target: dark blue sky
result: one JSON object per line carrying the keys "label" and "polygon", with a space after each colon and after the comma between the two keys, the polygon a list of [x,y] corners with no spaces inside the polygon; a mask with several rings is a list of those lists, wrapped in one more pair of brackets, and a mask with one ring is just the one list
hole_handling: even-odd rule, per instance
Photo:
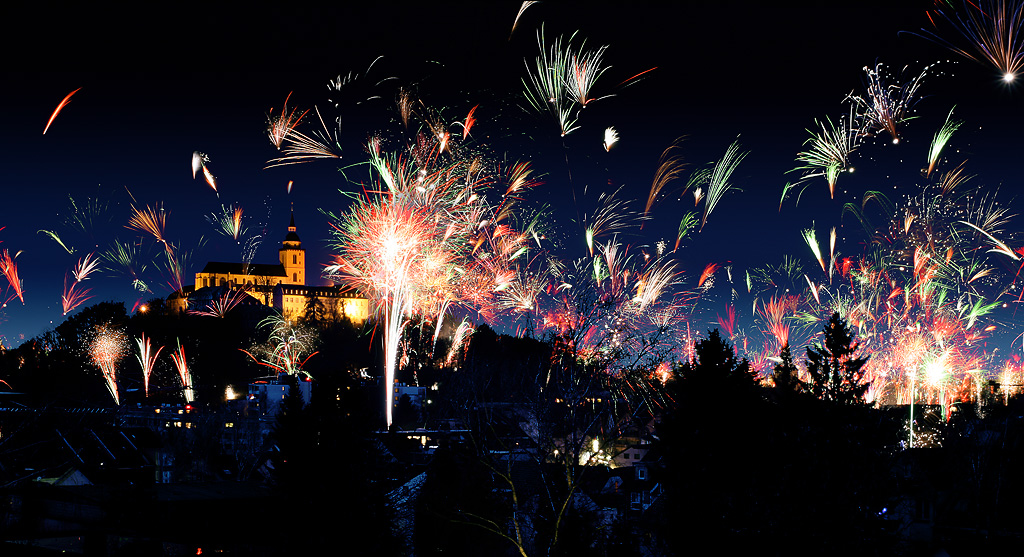
{"label": "dark blue sky", "polygon": [[[719,158],[735,137],[750,154],[733,177],[739,191],[725,198],[685,257],[692,276],[710,261],[747,266],[778,262],[786,252],[810,259],[798,231],[815,223],[821,237],[840,222],[841,206],[867,190],[914,185],[933,133],[953,105],[966,124],[954,141],[979,181],[1006,194],[1018,193],[1022,90],[1004,87],[993,70],[953,56],[936,45],[899,31],[916,31],[927,23],[924,12],[931,3],[870,1],[831,6],[822,2],[538,3],[526,11],[510,41],[508,35],[520,2],[358,3],[224,7],[169,5],[153,16],[84,4],[58,12],[24,7],[7,19],[15,29],[1,39],[9,61],[0,106],[4,106],[0,248],[16,251],[26,298],[0,311],[0,336],[13,346],[61,322],[61,281],[81,253],[69,255],[37,230],[60,229],[70,196],[80,203],[93,196],[110,203],[110,221],[98,240],[104,250],[115,235],[128,241],[129,189],[141,205],[164,203],[169,238],[187,248],[206,236],[189,275],[209,260],[236,261],[239,250],[202,218],[223,203],[236,202],[268,233],[255,262],[274,262],[292,202],[310,265],[327,261],[327,220],[319,210],[341,211],[347,202],[337,189],[356,190],[342,180],[336,161],[327,161],[263,170],[264,162],[277,155],[264,135],[267,110],[278,110],[291,90],[293,107],[325,106],[327,80],[350,71],[362,73],[377,56],[384,56],[368,77],[399,79],[375,90],[388,98],[344,107],[344,166],[364,161],[359,146],[372,131],[394,127],[393,84],[412,85],[428,104],[459,116],[479,102],[477,134],[496,156],[532,160],[547,184],[534,194],[554,203],[566,238],[580,237],[570,193],[622,184],[643,206],[660,152],[679,136],[688,136],[681,152],[692,168]],[[863,66],[879,62],[916,71],[937,60],[954,60],[924,82],[918,120],[908,125],[903,145],[868,144],[862,150],[857,173],[840,179],[850,192],[832,202],[823,183],[811,187],[798,208],[791,201],[778,212],[780,192],[813,119],[841,116],[844,95],[863,88]],[[580,129],[565,139],[574,183],[568,184],[562,143],[548,119],[518,110],[525,59],[536,55],[535,32],[543,21],[548,35],[577,32],[594,46],[607,44],[610,67],[600,84],[617,95],[587,107]],[[670,193],[656,205],[640,243],[672,238],[683,204]],[[100,276],[90,280],[96,299],[125,300],[130,308],[139,296],[122,277]],[[189,168],[194,149],[208,154],[221,191],[220,200]],[[44,137],[41,132],[52,111],[68,92],[81,87]],[[601,132],[615,125],[623,140],[610,154],[601,150]],[[658,68],[637,84],[615,91],[613,84],[650,67]],[[151,274],[152,297],[169,294],[158,273]],[[850,237],[847,254],[863,239]]]}

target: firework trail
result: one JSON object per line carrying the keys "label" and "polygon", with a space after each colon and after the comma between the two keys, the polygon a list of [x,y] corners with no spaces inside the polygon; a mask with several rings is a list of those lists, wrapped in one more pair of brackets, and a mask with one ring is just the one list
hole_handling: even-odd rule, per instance
{"label": "firework trail", "polygon": [[659,158],[658,162],[658,166],[653,179],[651,189],[645,207],[643,215],[647,215],[660,193],[667,184],[681,176],[686,166],[681,155],[677,154],[677,151],[681,150],[681,143],[684,138],[680,137],[675,140],[670,146],[665,149]]}
{"label": "firework trail", "polygon": [[942,151],[951,137],[959,128],[963,123],[962,121],[954,120],[952,118],[953,109],[951,109],[942,127],[938,130],[934,136],[929,149],[928,159],[929,165],[925,174],[925,178],[930,177],[938,162]]}
{"label": "firework trail", "polygon": [[618,143],[619,139],[619,135],[617,131],[612,127],[607,127],[604,132],[604,137],[602,145],[606,152],[610,152],[611,149]]}
{"label": "firework trail", "polygon": [[[384,56],[379,56],[370,63],[365,72],[361,75],[350,71],[349,73],[343,76],[339,74],[335,79],[329,80],[327,87],[333,93],[340,93],[345,92],[360,84],[365,82],[368,75],[373,68]],[[363,91],[357,91],[355,95],[361,99],[353,103],[360,106],[363,102],[381,98],[380,96],[371,94],[367,96],[368,92],[365,88]],[[397,80],[397,77],[391,76],[382,79],[373,84],[374,87],[379,86],[387,82]],[[335,108],[339,108],[343,102],[339,96],[334,99],[327,99],[333,104]],[[341,121],[339,116],[338,124],[340,132],[341,126]]]}
{"label": "firework trail", "polygon": [[527,1],[523,1],[520,7],[514,20],[512,28],[510,32],[509,39],[510,41],[512,37],[520,19],[525,11],[534,4],[538,3],[538,0],[531,0]]}
{"label": "firework trail", "polygon": [[582,43],[577,53],[570,56],[570,61],[567,84],[570,98],[582,107],[586,107],[589,103],[604,97],[596,98],[591,95],[591,90],[598,79],[609,67],[603,65],[603,57],[608,45],[600,47],[593,51],[585,51]]}
{"label": "firework trail", "polygon": [[888,83],[886,70],[884,64],[878,63],[873,68],[866,66],[863,69],[866,75],[868,84],[866,97],[851,94],[847,97],[859,109],[860,133],[869,136],[885,131],[891,136],[893,145],[899,143],[900,138],[897,127],[913,118],[910,112],[918,100],[918,89],[923,79],[935,65],[926,66],[919,75],[903,84]]}
{"label": "firework trail", "polygon": [[53,240],[69,254],[75,253],[76,249],[71,241],[66,242],[62,239],[61,234],[68,238],[73,238],[83,242],[88,242],[92,244],[87,249],[91,250],[98,246],[96,239],[98,227],[113,222],[113,218],[109,211],[110,207],[109,202],[102,202],[97,199],[89,198],[83,203],[76,202],[73,197],[68,196],[69,205],[61,214],[65,215],[63,230],[60,234],[53,230],[41,230],[37,232],[45,235]]}
{"label": "firework trail", "polygon": [[543,36],[543,25],[537,34],[539,55],[535,59],[532,67],[526,62],[527,77],[523,79],[526,100],[533,110],[541,114],[547,113],[553,116],[558,124],[561,136],[565,136],[578,128],[577,123],[579,111],[591,102],[608,96],[594,98],[590,93],[598,78],[609,68],[602,65],[606,45],[592,51],[585,50],[585,42],[574,52],[571,44],[575,34],[566,41],[568,46],[564,49],[561,35],[548,49]]}
{"label": "firework trail", "polygon": [[209,157],[205,154],[198,151],[194,151],[192,155],[191,161],[191,165],[193,174],[193,179],[195,179],[199,171],[203,169],[206,163],[209,162]]}
{"label": "firework trail", "polygon": [[683,239],[690,235],[690,233],[697,229],[700,223],[700,218],[696,212],[691,211],[684,214],[680,222],[677,232],[677,236],[673,251],[678,250],[679,246]]}
{"label": "firework trail", "polygon": [[610,194],[603,192],[598,196],[597,202],[598,206],[591,216],[584,215],[585,233],[585,239],[589,253],[593,257],[596,240],[615,234],[631,226],[639,217],[636,212],[631,209],[629,200],[619,198],[625,188],[621,186]]}
{"label": "firework trail", "polygon": [[471,336],[474,331],[474,327],[467,319],[463,319],[459,324],[452,338],[451,345],[445,359],[446,365],[451,365],[457,355],[465,344],[466,340]]}
{"label": "firework trail", "polygon": [[186,359],[185,352],[179,338],[177,341],[177,349],[171,353],[171,357],[182,383],[184,397],[187,403],[193,403],[195,396],[192,375]]}
{"label": "firework trail", "polygon": [[68,94],[58,105],[50,117],[45,127],[44,128],[43,135],[45,135],[50,126],[61,111],[70,101],[72,96],[82,88],[78,88]]}
{"label": "firework trail", "polygon": [[80,259],[71,272],[71,276],[74,280],[69,285],[68,276],[65,277],[62,298],[62,303],[63,315],[66,315],[86,301],[93,297],[89,295],[91,290],[85,288],[81,285],[82,281],[86,280],[92,272],[98,268],[99,260],[94,258],[94,254],[90,253],[84,258]]}
{"label": "firework trail", "polygon": [[732,186],[730,182],[732,174],[749,152],[740,152],[738,141],[733,143],[728,147],[724,157],[714,165],[709,175],[706,183],[707,189],[703,214],[701,220],[701,229],[703,229],[708,217],[721,199]]}
{"label": "firework trail", "polygon": [[116,373],[116,366],[126,352],[126,338],[123,332],[108,326],[98,326],[95,331],[89,350],[92,361],[100,370],[110,393],[116,405],[120,403]]}
{"label": "firework trail", "polygon": [[163,243],[167,251],[172,251],[172,246],[165,240],[164,231],[166,224],[166,214],[162,207],[158,209],[153,209],[147,205],[144,210],[139,210],[132,204],[132,216],[125,228],[137,230],[141,232],[151,234],[155,238],[158,243]]}
{"label": "firework trail", "polygon": [[194,151],[192,157],[192,164],[193,178],[195,178],[201,169],[205,180],[219,198],[219,193],[217,188],[216,179],[208,167],[210,160],[209,156],[198,151]]}
{"label": "firework trail", "polygon": [[40,230],[37,232],[45,235],[56,242],[69,254],[74,254],[74,248],[67,246],[57,233],[53,231],[47,230]]}
{"label": "firework trail", "polygon": [[268,160],[264,169],[291,164],[298,164],[323,159],[341,159],[341,149],[337,131],[332,133],[327,127],[317,107],[313,107],[322,128],[309,135],[305,134],[294,128],[290,129],[284,137],[281,145],[277,147],[283,156]]}
{"label": "firework trail", "polygon": [[4,249],[0,252],[0,272],[7,280],[9,287],[14,293],[8,300],[12,299],[16,296],[24,305],[23,289],[23,285],[19,277],[17,265],[14,260],[18,254],[12,258],[8,250]]}
{"label": "firework trail", "polygon": [[219,193],[217,189],[216,179],[214,175],[210,171],[208,167],[204,164],[202,168],[205,180],[217,195],[219,199]]}
{"label": "firework trail", "polygon": [[[1008,0],[981,0],[977,2],[964,0],[959,10],[953,7],[950,1],[948,7],[936,2],[939,7],[927,15],[935,31],[921,29],[923,37],[943,46],[955,53],[976,62],[993,66],[1000,72],[1005,83],[1012,83],[1024,64],[1024,44],[1021,39],[1024,22],[1024,4]],[[948,23],[969,46],[959,45],[941,35],[937,19]]]}
{"label": "firework trail", "polygon": [[93,297],[89,295],[92,290],[81,287],[80,281],[72,281],[69,288],[67,277],[65,277],[64,286],[62,297],[62,309],[65,316],[79,306]]}
{"label": "firework trail", "polygon": [[479,105],[474,105],[470,110],[465,118],[464,122],[455,122],[463,128],[463,135],[462,133],[463,140],[467,139],[470,133],[471,128],[473,127],[476,121],[475,112]]}
{"label": "firework trail", "polygon": [[179,292],[183,290],[185,286],[185,266],[190,254],[187,252],[181,252],[174,254],[170,252],[165,252],[165,256],[166,260],[161,269],[164,273],[166,278],[168,278],[167,284],[171,292]]}
{"label": "firework trail", "polygon": [[231,205],[226,206],[222,205],[220,213],[213,213],[206,216],[206,220],[215,226],[218,231],[233,239],[237,242],[241,236],[245,233],[245,228],[242,223],[243,207]]}
{"label": "firework trail", "polygon": [[250,298],[246,288],[236,289],[225,287],[218,287],[218,291],[205,307],[198,309],[189,309],[188,313],[193,315],[210,317],[225,318],[230,311]]}
{"label": "firework trail", "polygon": [[80,258],[73,271],[73,275],[76,281],[79,282],[87,279],[92,272],[98,268],[99,264],[99,260],[94,257],[95,253],[90,253],[84,258]]}
{"label": "firework trail", "polygon": [[122,243],[115,240],[110,249],[101,255],[106,262],[105,270],[114,275],[119,275],[130,279],[133,287],[140,292],[151,292],[147,284],[142,278],[149,265],[141,261],[142,255],[138,245],[131,243]]}
{"label": "firework trail", "polygon": [[396,101],[397,106],[404,128],[408,129],[409,125],[409,121],[413,113],[413,106],[414,102],[409,91],[404,88],[399,88],[398,95]]}
{"label": "firework trail", "polygon": [[287,104],[292,92],[289,92],[286,98],[280,114],[276,116],[272,115],[273,109],[267,115],[268,125],[267,132],[271,142],[280,151],[282,143],[301,121],[304,116],[308,114],[308,110],[296,116],[297,109],[293,108],[289,113]]}
{"label": "firework trail", "polygon": [[815,131],[807,130],[811,135],[803,145],[811,145],[809,150],[798,153],[796,161],[805,163],[789,172],[803,171],[802,176],[797,182],[784,186],[779,208],[792,190],[801,184],[805,184],[797,197],[797,204],[810,179],[821,176],[825,178],[829,187],[830,197],[834,199],[835,184],[840,173],[848,167],[850,154],[860,145],[862,135],[857,127],[855,114],[852,106],[847,120],[840,120],[838,125],[834,125],[828,117],[824,123],[815,120],[816,125],[821,129],[820,133]]}
{"label": "firework trail", "polygon": [[139,351],[136,358],[142,368],[144,383],[144,388],[145,396],[148,397],[148,388],[151,376],[156,360],[164,346],[158,347],[155,353],[152,350],[151,339],[147,338],[144,333],[135,340]]}

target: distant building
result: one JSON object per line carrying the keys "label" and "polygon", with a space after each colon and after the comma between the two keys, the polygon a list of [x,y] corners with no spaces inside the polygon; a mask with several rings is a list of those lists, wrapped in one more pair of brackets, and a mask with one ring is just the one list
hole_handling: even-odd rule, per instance
{"label": "distant building", "polygon": [[[269,381],[256,381],[249,384],[249,410],[265,416],[276,416],[279,410],[280,405],[285,399],[292,387],[285,379],[286,374],[282,373],[276,379]],[[312,382],[307,378],[296,381],[304,404],[310,404]]]}
{"label": "distant building", "polygon": [[293,320],[309,312],[316,312],[325,317],[345,317],[357,324],[363,323],[369,316],[369,301],[351,289],[335,286],[306,286],[305,256],[292,213],[286,236],[279,251],[279,263],[273,264],[210,262],[195,276],[195,285],[169,296],[169,306],[178,311],[203,309],[191,301],[210,298],[209,289],[224,287],[245,292],[249,296],[264,305],[278,310],[286,319]]}
{"label": "distant building", "polygon": [[408,396],[413,407],[418,408],[422,408],[426,394],[426,387],[407,385],[400,382],[395,382],[394,389],[393,406],[396,410],[403,395]]}

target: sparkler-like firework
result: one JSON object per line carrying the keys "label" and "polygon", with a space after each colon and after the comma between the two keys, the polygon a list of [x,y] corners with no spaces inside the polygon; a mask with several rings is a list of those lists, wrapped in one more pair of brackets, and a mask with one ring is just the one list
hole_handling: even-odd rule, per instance
{"label": "sparkler-like firework", "polygon": [[171,353],[171,357],[182,383],[184,397],[187,403],[192,403],[195,399],[195,393],[191,371],[186,359],[185,352],[179,338],[177,341],[177,349]]}
{"label": "sparkler-like firework", "polygon": [[109,326],[98,326],[95,331],[93,339],[89,348],[91,358],[94,364],[99,367],[109,392],[114,400],[115,404],[120,404],[116,367],[125,354],[126,350],[126,339],[124,332]]}
{"label": "sparkler-like firework", "polygon": [[135,340],[139,351],[136,357],[141,367],[143,373],[144,389],[145,394],[148,398],[148,389],[155,362],[163,348],[163,346],[158,347],[154,354],[152,347],[151,339],[146,337],[144,333]]}

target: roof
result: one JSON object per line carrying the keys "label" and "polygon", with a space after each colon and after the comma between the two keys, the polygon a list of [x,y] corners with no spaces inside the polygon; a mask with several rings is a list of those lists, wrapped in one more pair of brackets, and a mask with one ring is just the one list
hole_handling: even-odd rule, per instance
{"label": "roof", "polygon": [[202,273],[230,274],[243,275],[287,277],[283,264],[258,264],[256,263],[245,265],[241,263],[215,262],[208,262],[201,272]]}

